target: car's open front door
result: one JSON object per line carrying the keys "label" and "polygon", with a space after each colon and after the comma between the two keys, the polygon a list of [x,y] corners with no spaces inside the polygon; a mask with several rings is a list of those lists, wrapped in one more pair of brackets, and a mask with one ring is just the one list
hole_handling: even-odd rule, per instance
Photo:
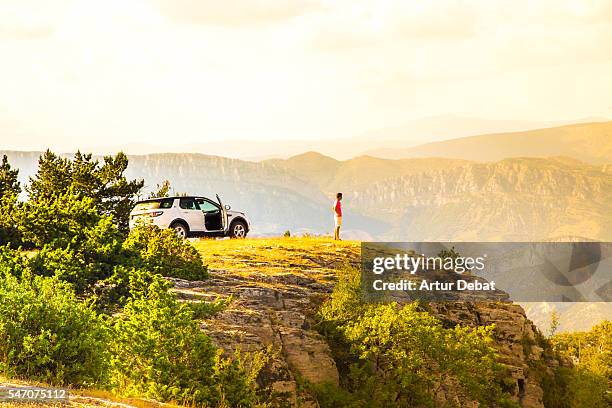
{"label": "car's open front door", "polygon": [[224,232],[228,227],[227,224],[227,211],[220,198],[218,194],[216,194],[217,201],[218,201],[221,208],[221,216],[222,228]]}

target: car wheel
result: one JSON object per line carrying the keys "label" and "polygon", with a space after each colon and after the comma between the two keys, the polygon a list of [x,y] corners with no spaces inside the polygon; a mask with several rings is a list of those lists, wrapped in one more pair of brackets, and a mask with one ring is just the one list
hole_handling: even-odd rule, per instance
{"label": "car wheel", "polygon": [[232,223],[230,227],[230,237],[233,238],[245,238],[247,234],[247,227],[245,223],[241,221],[237,221],[233,223]]}
{"label": "car wheel", "polygon": [[181,222],[176,222],[178,223],[174,223],[171,227],[175,232],[178,237],[183,238],[187,238],[188,234],[188,227],[184,224]]}

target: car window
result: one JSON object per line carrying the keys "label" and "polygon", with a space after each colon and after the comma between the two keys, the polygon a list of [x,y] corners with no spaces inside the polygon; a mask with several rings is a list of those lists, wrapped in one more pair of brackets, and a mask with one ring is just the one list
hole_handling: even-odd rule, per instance
{"label": "car window", "polygon": [[181,209],[194,210],[198,210],[200,209],[198,205],[194,199],[192,198],[181,198],[180,201],[179,205]]}
{"label": "car window", "polygon": [[172,207],[175,199],[169,198],[165,199],[157,200],[151,200],[140,202],[135,205],[134,210],[139,211],[148,210],[163,209],[167,209]]}
{"label": "car window", "polygon": [[201,210],[208,213],[210,212],[214,212],[219,211],[219,207],[208,201],[203,199],[198,199],[197,201],[199,205]]}
{"label": "car window", "polygon": [[172,207],[174,202],[174,199],[164,199],[160,201],[159,209],[167,209]]}
{"label": "car window", "polygon": [[137,211],[148,210],[152,210],[160,208],[160,201],[147,201],[145,202],[140,202],[135,205],[134,210]]}

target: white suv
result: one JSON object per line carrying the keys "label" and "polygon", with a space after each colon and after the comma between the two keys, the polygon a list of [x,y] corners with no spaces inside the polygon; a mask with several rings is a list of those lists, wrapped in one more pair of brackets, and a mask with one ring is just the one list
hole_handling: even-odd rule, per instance
{"label": "white suv", "polygon": [[228,236],[234,238],[245,238],[250,229],[250,221],[244,213],[236,211],[230,211],[230,206],[222,204],[217,194],[217,202],[205,197],[193,196],[158,198],[145,200],[137,202],[130,214],[130,230],[139,223],[152,224],[164,229],[172,227],[180,237],[201,236]]}

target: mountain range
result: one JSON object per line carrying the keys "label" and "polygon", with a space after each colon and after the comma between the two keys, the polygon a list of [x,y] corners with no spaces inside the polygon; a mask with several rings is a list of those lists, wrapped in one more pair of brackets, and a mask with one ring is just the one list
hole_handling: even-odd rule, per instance
{"label": "mountain range", "polygon": [[255,161],[273,158],[287,158],[308,151],[315,151],[340,160],[346,160],[363,154],[378,156],[377,149],[383,149],[380,157],[393,158],[387,153],[421,145],[430,142],[435,142],[475,135],[505,132],[515,132],[559,126],[574,123],[605,121],[601,118],[588,118],[571,121],[536,121],[514,120],[496,120],[454,115],[440,115],[406,121],[397,125],[378,129],[373,129],[354,136],[334,137],[327,135],[318,135],[305,139],[289,137],[275,140],[254,140],[246,138],[216,139],[208,137],[201,141],[195,135],[192,142],[184,144],[160,145],[149,143],[129,143],[119,146],[81,146],[88,151],[105,154],[121,151],[134,155],[172,152],[177,153],[199,153]]}
{"label": "mountain range", "polygon": [[[438,158],[388,160],[364,156],[341,162],[316,153],[308,153],[285,160],[269,160],[258,163],[197,154],[159,154],[130,157],[128,177],[145,179],[148,192],[163,180],[169,180],[175,192],[213,196],[218,192],[226,204],[245,211],[253,220],[253,234],[276,235],[287,230],[294,232],[327,233],[331,231],[331,204],[337,191],[344,192],[345,222],[349,238],[416,241],[423,240],[525,241],[559,239],[570,237],[604,240],[612,240],[612,167],[608,165],[594,165],[567,158],[514,158],[488,163]],[[22,182],[34,173],[39,152],[6,152],[12,164],[19,168]]]}
{"label": "mountain range", "polygon": [[589,163],[600,164],[612,163],[612,121],[603,122],[583,123],[517,132],[485,134],[428,143],[403,149],[393,148],[378,148],[369,150],[365,153],[377,157],[395,159],[417,157],[440,157],[482,161],[497,161],[505,158],[526,156],[531,157],[566,156]]}
{"label": "mountain range", "polygon": [[[612,122],[596,122],[514,133],[473,136],[419,146],[410,154],[431,153],[439,156],[396,159],[361,156],[342,161],[312,151],[285,159],[270,159],[257,162],[191,153],[166,153],[129,156],[128,177],[145,179],[146,185],[143,197],[164,180],[170,180],[174,192],[213,196],[218,193],[225,202],[248,213],[254,222],[253,234],[276,235],[287,230],[294,232],[327,233],[331,231],[331,204],[337,192],[344,192],[347,236],[360,239],[417,240],[543,240],[571,237],[612,240],[612,135]],[[22,185],[36,172],[39,152],[10,152],[5,152],[14,166],[19,168]],[[563,155],[551,157],[547,153]]]}

